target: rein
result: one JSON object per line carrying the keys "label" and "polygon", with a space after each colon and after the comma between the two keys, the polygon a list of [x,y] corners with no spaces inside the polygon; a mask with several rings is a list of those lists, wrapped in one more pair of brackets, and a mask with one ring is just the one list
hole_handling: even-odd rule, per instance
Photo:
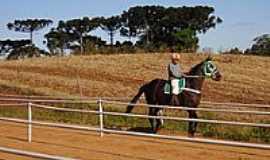
{"label": "rein", "polygon": [[[212,61],[206,61],[208,62],[204,62],[203,70],[203,74],[205,74],[201,76],[197,75],[189,75],[183,77],[185,78],[209,78],[214,74],[217,72],[217,68],[214,66],[213,66]],[[211,65],[214,67],[212,68],[210,68],[209,65]]]}
{"label": "rein", "polygon": [[182,76],[185,78],[204,78],[205,76],[191,75],[187,75],[189,76]]}
{"label": "rein", "polygon": [[[197,75],[188,75],[183,77],[186,78],[209,78],[213,75],[211,74],[215,74],[217,72],[217,68],[215,66],[212,68],[209,67],[209,65],[210,65],[214,66],[213,65],[211,61],[208,61],[204,63],[203,70],[203,74],[205,74],[201,76]],[[182,88],[183,90],[194,93],[199,94],[201,94],[201,91],[199,90],[194,89],[190,88]]]}
{"label": "rein", "polygon": [[201,94],[201,91],[199,90],[194,89],[190,88],[181,88],[185,91],[192,92],[192,93]]}
{"label": "rein", "polygon": [[[194,93],[199,94],[201,94],[201,91],[199,90],[194,89],[190,88],[183,87],[185,88],[181,88],[182,90]],[[199,76],[193,75],[195,76],[184,76],[184,78],[203,78],[206,76]]]}

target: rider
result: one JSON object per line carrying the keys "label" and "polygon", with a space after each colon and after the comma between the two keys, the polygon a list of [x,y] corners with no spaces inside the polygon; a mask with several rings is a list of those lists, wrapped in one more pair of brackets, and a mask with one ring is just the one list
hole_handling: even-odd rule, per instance
{"label": "rider", "polygon": [[183,77],[184,75],[181,70],[181,68],[178,62],[180,59],[180,54],[174,53],[171,56],[171,62],[168,66],[168,74],[172,89],[171,105],[180,105],[179,102],[178,98],[179,92],[179,79]]}

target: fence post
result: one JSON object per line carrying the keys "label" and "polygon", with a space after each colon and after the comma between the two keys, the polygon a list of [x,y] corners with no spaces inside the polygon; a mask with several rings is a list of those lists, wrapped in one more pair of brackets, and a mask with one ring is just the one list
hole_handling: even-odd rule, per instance
{"label": "fence post", "polygon": [[29,101],[27,105],[28,107],[28,142],[31,143],[32,141],[32,105]]}
{"label": "fence post", "polygon": [[102,101],[101,97],[98,101],[99,107],[99,115],[100,129],[100,136],[103,137],[103,109],[102,105]]}

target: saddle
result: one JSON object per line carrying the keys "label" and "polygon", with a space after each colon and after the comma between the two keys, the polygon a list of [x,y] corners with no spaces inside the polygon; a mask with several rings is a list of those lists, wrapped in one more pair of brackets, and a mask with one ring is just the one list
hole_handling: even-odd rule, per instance
{"label": "saddle", "polygon": [[[178,86],[179,84],[179,93],[182,93],[186,85],[186,79],[184,78],[180,78],[179,81]],[[170,95],[172,91],[172,89],[170,81],[168,80],[165,84],[164,88],[163,91],[164,89],[164,94],[169,94]]]}

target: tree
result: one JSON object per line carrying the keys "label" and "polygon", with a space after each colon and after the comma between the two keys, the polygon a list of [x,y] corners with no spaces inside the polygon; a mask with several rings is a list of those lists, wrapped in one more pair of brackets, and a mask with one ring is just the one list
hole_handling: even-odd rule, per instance
{"label": "tree", "polygon": [[[83,46],[85,52],[89,52],[96,51],[96,50],[101,48],[101,47],[106,45],[106,41],[104,41],[99,37],[94,36],[90,35],[83,37],[83,42],[82,46]],[[74,50],[79,50],[81,46],[75,43],[71,42],[69,45],[69,49]]]}
{"label": "tree", "polygon": [[237,47],[233,48],[231,48],[230,50],[223,52],[220,53],[224,54],[235,54],[239,55],[244,54],[243,51],[242,51]]}
{"label": "tree", "polygon": [[255,38],[253,41],[256,42],[252,45],[251,49],[248,49],[244,52],[247,54],[248,54],[265,55],[270,56],[270,34],[264,34],[260,36]]}
{"label": "tree", "polygon": [[[197,33],[206,33],[210,28],[214,28],[218,24],[222,22],[221,18],[217,17],[213,15],[214,11],[213,7],[204,6],[188,7],[171,7],[167,8],[160,6],[138,6],[134,7],[131,7],[128,11],[124,11],[121,16],[122,18],[123,26],[120,31],[122,36],[135,37],[139,38],[138,44],[142,44],[144,46],[148,46],[150,45],[156,47],[163,45],[174,49],[177,43],[178,46],[179,38],[178,34],[183,34],[183,31],[188,34],[187,30],[192,30],[186,38],[192,38],[192,41],[198,43]],[[183,35],[182,37],[182,42],[183,40]]]}
{"label": "tree", "polygon": [[58,54],[63,55],[65,53],[65,49],[69,49],[70,42],[72,41],[72,36],[60,30],[55,29],[57,28],[52,28],[51,31],[44,36],[46,39],[47,40],[43,42],[47,45],[47,47],[52,55],[56,55]]}
{"label": "tree", "polygon": [[90,36],[84,37],[84,45],[83,43],[86,52],[91,53],[98,51],[103,47],[106,46],[106,41],[103,40],[99,37],[88,35]]}
{"label": "tree", "polygon": [[32,45],[28,46],[22,46],[14,49],[14,51],[13,49],[9,55],[8,53],[7,60],[13,60],[29,58],[45,56],[49,55],[49,53],[36,47]]}
{"label": "tree", "polygon": [[7,56],[8,61],[9,60],[14,59],[19,59],[33,57],[39,57],[43,55],[48,55],[47,51],[41,50],[33,45],[32,45],[30,40],[2,40],[4,41],[0,41],[0,52],[2,56]]}
{"label": "tree", "polygon": [[178,31],[174,35],[174,39],[171,41],[176,44],[173,44],[171,45],[176,47],[175,50],[179,51],[192,52],[196,51],[198,47],[198,42],[199,40],[197,36],[195,31],[189,28]]}
{"label": "tree", "polygon": [[9,40],[4,40],[0,41],[0,55],[4,55],[8,54],[13,50],[22,46],[30,45],[31,43],[31,41],[29,40],[11,40],[7,39]]}
{"label": "tree", "polygon": [[123,24],[122,28],[121,28],[120,32],[122,36],[133,37],[139,37],[145,35],[146,35],[147,39],[146,43],[150,43],[151,39],[151,31],[154,27],[156,24],[157,26],[161,19],[164,15],[165,8],[161,6],[138,6],[134,7],[131,7],[128,11],[124,11],[121,16]]}
{"label": "tree", "polygon": [[117,30],[119,30],[121,27],[121,18],[118,16],[113,16],[109,18],[104,19],[106,18],[102,18],[101,25],[100,25],[103,30],[107,32],[108,32],[108,33],[110,37],[110,42],[111,46],[113,45],[114,41],[114,36]]}
{"label": "tree", "polygon": [[[105,41],[101,40],[101,38],[94,36],[92,36],[85,32],[82,37],[79,36],[73,31],[68,30],[67,25],[66,27],[66,22],[60,21],[57,28],[52,28],[50,32],[45,35],[46,41],[44,41],[53,56],[54,55],[60,54],[60,55],[64,54],[66,49],[73,50],[73,51],[80,50],[86,52],[88,52],[100,48],[100,46],[104,46],[106,43]],[[96,20],[98,19],[95,19],[96,26],[98,24]],[[89,23],[92,23],[90,19]]]}
{"label": "tree", "polygon": [[30,36],[31,44],[33,44],[33,32],[38,31],[48,26],[53,23],[53,21],[48,19],[28,19],[26,20],[16,20],[12,23],[8,23],[7,26],[9,30],[13,30],[17,32],[21,32],[30,33]]}
{"label": "tree", "polygon": [[85,17],[81,19],[75,19],[69,20],[65,22],[64,21],[60,21],[58,26],[57,29],[57,30],[66,34],[69,35],[70,38],[80,45],[80,49],[81,55],[84,51],[83,42],[84,37],[88,36],[89,32],[95,29],[99,26],[100,22],[100,18],[96,18],[90,19],[87,17]]}

